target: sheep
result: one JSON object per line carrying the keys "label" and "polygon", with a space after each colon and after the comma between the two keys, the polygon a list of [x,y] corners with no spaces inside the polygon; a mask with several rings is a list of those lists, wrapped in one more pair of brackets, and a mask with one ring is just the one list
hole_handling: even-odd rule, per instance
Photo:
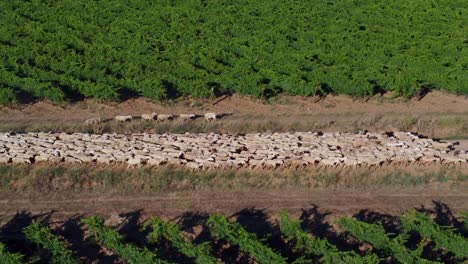
{"label": "sheep", "polygon": [[114,157],[102,156],[98,156],[96,157],[96,161],[97,163],[106,164],[110,164],[116,161]]}
{"label": "sheep", "polygon": [[17,156],[12,158],[11,160],[13,163],[20,164],[31,164],[32,162],[32,157],[30,157],[26,155],[24,156]]}
{"label": "sheep", "polygon": [[141,118],[143,119],[141,120],[155,120],[157,117],[158,116],[156,112],[155,114],[154,112],[150,114],[142,114]]}
{"label": "sheep", "polygon": [[171,114],[161,114],[157,115],[157,120],[160,121],[170,120],[174,119],[174,116]]}
{"label": "sheep", "polygon": [[3,155],[0,155],[0,163],[10,163],[12,161],[11,157]]}
{"label": "sheep", "polygon": [[217,114],[215,113],[206,113],[204,116],[206,121],[212,121],[217,119]]}
{"label": "sheep", "polygon": [[180,119],[185,120],[192,120],[196,118],[197,117],[193,114],[180,114],[179,117]]}
{"label": "sheep", "polygon": [[147,160],[146,164],[152,166],[156,166],[165,165],[163,164],[167,163],[167,161],[164,157],[162,158],[158,158],[152,157]]}
{"label": "sheep", "polygon": [[123,122],[128,122],[132,120],[134,118],[131,116],[116,116],[115,119],[116,121]]}
{"label": "sheep", "polygon": [[85,121],[85,125],[89,126],[92,125],[99,125],[97,124],[101,123],[101,119],[99,118],[90,118],[92,119],[88,119]]}
{"label": "sheep", "polygon": [[202,164],[194,162],[187,162],[186,165],[186,167],[192,170],[197,170],[202,168],[203,166]]}
{"label": "sheep", "polygon": [[146,164],[146,161],[140,158],[131,158],[127,160],[128,168],[134,167],[138,167],[143,165]]}

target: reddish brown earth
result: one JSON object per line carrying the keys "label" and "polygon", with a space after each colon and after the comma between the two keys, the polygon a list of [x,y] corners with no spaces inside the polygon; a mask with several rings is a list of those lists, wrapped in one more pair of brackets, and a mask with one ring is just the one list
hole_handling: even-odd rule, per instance
{"label": "reddish brown earth", "polygon": [[1,208],[0,215],[4,216],[13,215],[19,211],[25,210],[35,214],[45,213],[53,211],[53,218],[65,218],[77,215],[84,215],[97,214],[106,217],[117,214],[139,210],[143,210],[143,218],[150,216],[158,216],[170,219],[180,216],[184,213],[193,212],[222,213],[226,215],[231,215],[244,209],[249,208],[265,209],[265,213],[273,216],[283,209],[294,215],[299,215],[302,209],[317,207],[322,212],[331,213],[329,221],[338,216],[350,216],[362,210],[367,210],[394,215],[398,215],[408,209],[415,208],[421,208],[432,209],[436,203],[440,202],[448,206],[454,214],[464,211],[468,211],[468,193],[408,192],[389,193],[383,192],[362,193],[341,191],[301,191],[283,192],[272,191],[271,192],[214,192],[180,193],[140,197],[98,197],[90,198],[85,197],[77,199],[43,200],[39,199],[29,200],[0,200]]}
{"label": "reddish brown earth", "polygon": [[139,115],[152,112],[163,113],[172,113],[176,114],[193,112],[197,113],[210,112],[229,113],[247,115],[255,115],[274,116],[300,114],[310,114],[314,115],[323,114],[363,114],[367,115],[380,114],[400,114],[404,113],[421,114],[439,113],[450,114],[468,114],[468,101],[467,96],[450,94],[436,91],[429,94],[419,101],[415,99],[408,100],[400,98],[391,99],[387,97],[374,97],[367,101],[342,95],[334,96],[330,95],[321,100],[315,97],[281,96],[271,103],[265,103],[261,101],[243,96],[235,95],[228,97],[223,100],[215,99],[182,99],[177,102],[161,104],[152,102],[144,98],[130,99],[121,103],[100,103],[93,100],[88,100],[81,102],[61,105],[56,105],[42,101],[32,104],[9,107],[0,107],[0,120],[30,119],[51,120],[82,120],[93,117],[112,117],[118,114],[123,115]]}

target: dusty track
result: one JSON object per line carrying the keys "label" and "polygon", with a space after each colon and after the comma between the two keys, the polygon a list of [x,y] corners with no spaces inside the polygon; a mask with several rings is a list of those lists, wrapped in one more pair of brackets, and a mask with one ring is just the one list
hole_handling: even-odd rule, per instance
{"label": "dusty track", "polygon": [[124,115],[139,115],[146,112],[169,113],[180,113],[206,111],[247,115],[260,114],[267,116],[278,116],[286,114],[368,114],[399,114],[406,113],[429,114],[433,113],[462,114],[468,114],[467,96],[457,95],[436,91],[429,94],[419,101],[415,99],[408,100],[401,98],[390,98],[386,96],[381,97],[377,96],[368,100],[352,98],[344,95],[330,95],[323,98],[291,96],[281,96],[269,103],[239,95],[234,95],[219,102],[215,99],[182,99],[175,102],[168,102],[164,104],[152,102],[143,98],[132,99],[119,103],[102,103],[91,100],[61,105],[55,105],[42,101],[26,105],[18,105],[14,107],[0,107],[0,120],[30,119],[47,120],[83,120],[99,115],[103,117],[112,117],[119,114]]}
{"label": "dusty track", "polygon": [[85,198],[66,200],[19,200],[13,199],[0,201],[0,216],[10,216],[19,211],[25,210],[36,214],[54,211],[53,217],[64,218],[82,214],[86,215],[93,214],[108,216],[138,210],[143,210],[143,217],[147,216],[156,215],[168,218],[173,218],[187,212],[199,212],[233,214],[245,208],[265,209],[266,213],[274,215],[280,210],[284,209],[295,215],[301,214],[301,210],[317,206],[320,211],[332,213],[332,217],[355,214],[362,210],[369,210],[382,213],[397,214],[411,208],[434,208],[434,203],[441,202],[449,206],[454,213],[468,210],[468,193],[428,193],[418,192],[396,193],[368,193],[323,191],[281,192],[274,191],[266,192],[250,192],[221,192],[177,193],[144,197],[133,197]]}

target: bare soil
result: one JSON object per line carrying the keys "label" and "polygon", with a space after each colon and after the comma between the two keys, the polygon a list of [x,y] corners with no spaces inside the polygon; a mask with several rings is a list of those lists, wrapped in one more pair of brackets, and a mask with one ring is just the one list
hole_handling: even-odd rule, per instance
{"label": "bare soil", "polygon": [[468,114],[468,100],[466,96],[436,91],[430,93],[421,100],[411,99],[380,97],[376,96],[367,101],[343,95],[329,95],[322,99],[315,97],[281,96],[269,103],[236,94],[219,101],[219,99],[183,99],[174,102],[156,103],[144,98],[130,99],[120,103],[100,103],[94,100],[87,100],[80,102],[60,105],[42,101],[26,105],[18,105],[13,108],[9,107],[0,107],[1,120],[10,120],[27,118],[45,120],[71,120],[76,119],[81,120],[93,117],[112,117],[116,115],[139,115],[152,112],[163,113],[172,113],[176,114],[194,112],[207,112],[230,113],[248,115],[279,116],[285,114],[392,114],[410,113],[427,114],[435,113],[458,114]]}
{"label": "bare soil", "polygon": [[281,210],[286,210],[295,216],[300,215],[302,211],[312,207],[318,208],[321,212],[330,214],[330,221],[337,217],[344,216],[351,216],[358,213],[362,210],[368,210],[381,213],[397,215],[411,208],[433,208],[435,203],[441,202],[445,204],[456,214],[463,211],[468,211],[468,193],[424,192],[398,192],[394,193],[382,192],[315,191],[264,191],[222,192],[185,192],[162,195],[119,197],[85,197],[74,199],[44,200],[38,199],[31,200],[3,199],[0,202],[1,207],[0,216],[11,216],[22,210],[37,214],[52,212],[54,218],[63,219],[78,215],[89,215],[96,214],[106,217],[132,211],[142,211],[142,217],[157,216],[167,219],[172,219],[178,217],[187,212],[220,213],[227,215],[231,215],[247,208],[263,209],[266,214],[274,216]]}

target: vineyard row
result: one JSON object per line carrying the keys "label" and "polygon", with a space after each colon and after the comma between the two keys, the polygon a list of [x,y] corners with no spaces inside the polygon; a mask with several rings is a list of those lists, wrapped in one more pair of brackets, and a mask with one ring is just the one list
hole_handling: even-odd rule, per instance
{"label": "vineyard row", "polygon": [[118,0],[102,1],[84,0],[32,1],[12,0],[0,2],[0,103],[6,104],[41,99],[57,101],[93,98],[108,100],[118,100],[134,96],[142,96],[157,100],[182,96],[203,97],[217,96],[228,93],[237,93],[267,98],[283,93],[304,96],[337,93],[359,96],[367,96],[392,91],[397,95],[410,96],[432,89],[442,89],[456,93],[468,94],[467,47],[464,15],[467,7],[464,0],[328,1],[266,1],[262,0],[220,1]]}
{"label": "vineyard row", "polygon": [[[126,263],[169,263],[168,256],[162,256],[157,248],[157,244],[165,244],[192,263],[221,263],[225,261],[223,254],[215,254],[213,247],[219,244],[237,248],[241,254],[257,263],[310,263],[314,262],[327,263],[378,263],[389,258],[401,263],[438,263],[444,261],[443,256],[452,255],[451,262],[462,262],[468,259],[468,239],[463,235],[468,230],[457,231],[452,227],[439,226],[426,214],[412,210],[399,217],[401,231],[396,234],[388,231],[383,224],[378,222],[370,223],[350,218],[342,218],[337,221],[338,226],[345,230],[344,235],[359,240],[361,244],[371,245],[370,249],[359,251],[340,248],[329,240],[309,234],[304,228],[302,220],[292,220],[286,212],[280,212],[279,228],[282,238],[293,254],[287,257],[281,254],[285,248],[275,248],[267,241],[273,234],[263,236],[247,231],[244,226],[221,215],[211,215],[201,224],[209,233],[209,239],[197,242],[188,238],[180,225],[154,218],[148,219],[139,230],[146,233],[145,243],[139,245],[129,242],[114,228],[106,226],[102,217],[93,216],[80,220],[86,228],[87,241],[101,246]],[[57,234],[44,224],[36,221],[22,229],[24,236],[32,245],[48,253],[40,255],[50,263],[61,263],[72,264],[85,262],[73,250],[69,240]],[[0,263],[11,264],[40,261],[40,256],[26,256],[20,252],[10,252],[8,243],[0,243]],[[429,245],[433,245],[440,256],[432,256],[430,260],[422,255]],[[415,232],[421,237],[413,247],[409,246],[410,237]]]}

